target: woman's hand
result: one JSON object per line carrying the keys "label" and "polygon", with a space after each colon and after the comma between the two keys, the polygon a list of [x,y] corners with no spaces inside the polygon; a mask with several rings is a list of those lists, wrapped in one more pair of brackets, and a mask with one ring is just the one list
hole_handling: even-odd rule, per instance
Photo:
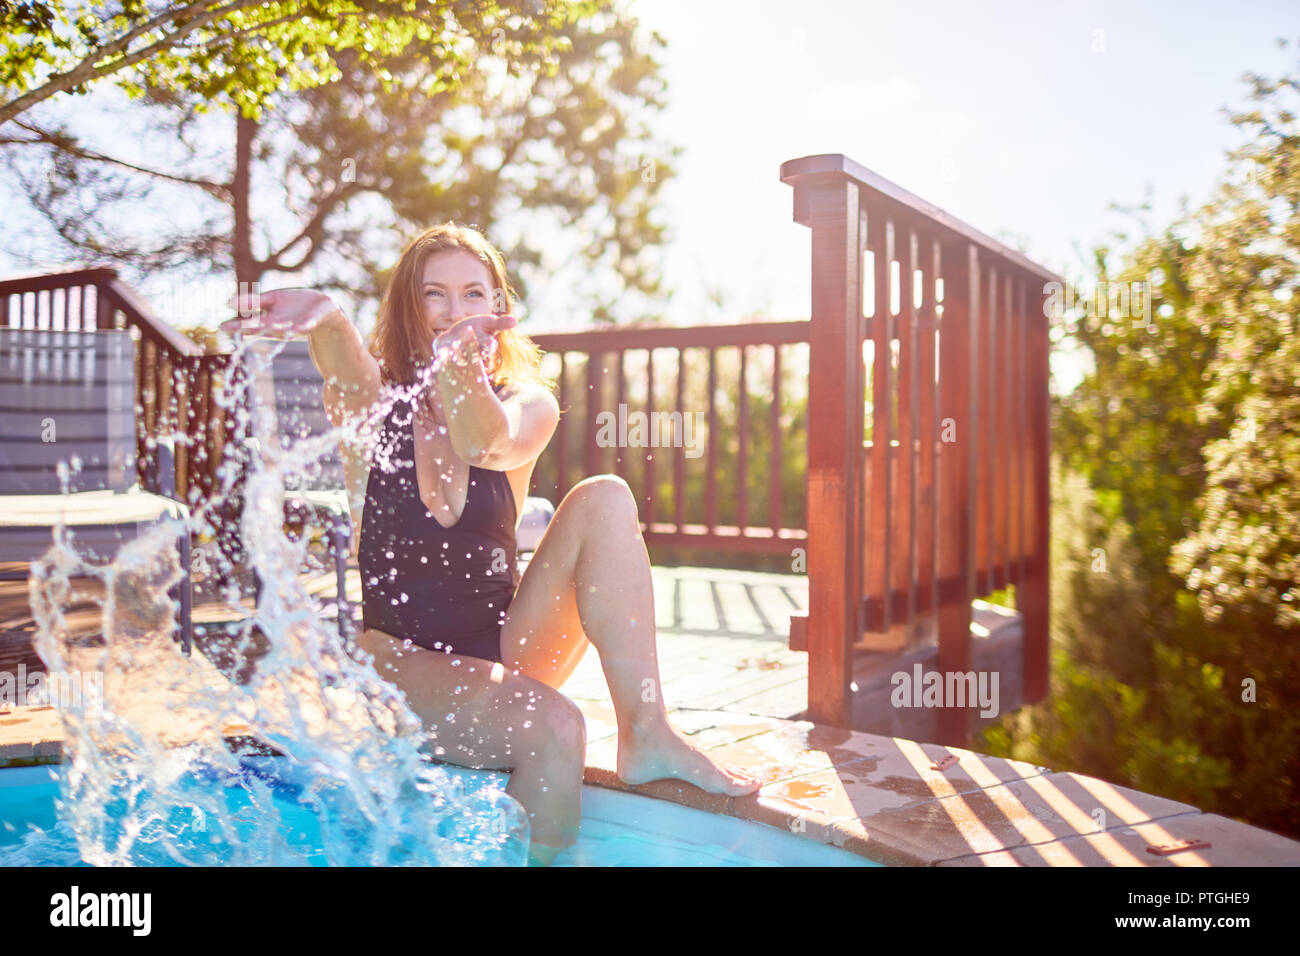
{"label": "woman's hand", "polygon": [[434,358],[439,361],[449,361],[457,365],[470,365],[474,360],[474,349],[477,348],[479,354],[485,361],[489,359],[495,346],[495,333],[516,327],[517,321],[513,315],[486,313],[463,318],[436,338],[434,342]]}
{"label": "woman's hand", "polygon": [[327,318],[335,314],[342,316],[341,310],[329,295],[310,289],[291,288],[262,293],[241,293],[230,300],[231,307],[237,310],[239,315],[221,324],[221,328],[228,333],[260,334],[275,338],[289,338],[309,332]]}

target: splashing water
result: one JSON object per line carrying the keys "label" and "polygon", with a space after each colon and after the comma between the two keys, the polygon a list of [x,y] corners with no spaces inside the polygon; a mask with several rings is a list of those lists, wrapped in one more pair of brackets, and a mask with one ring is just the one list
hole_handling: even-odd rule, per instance
{"label": "splashing water", "polygon": [[[62,523],[54,527],[54,546],[31,566],[30,596],[37,627],[36,648],[50,674],[99,674],[76,706],[61,706],[65,765],[56,806],[61,828],[74,833],[81,860],[96,865],[293,865],[311,862],[311,854],[293,839],[273,799],[282,779],[306,780],[297,799],[318,816],[323,859],[331,865],[521,865],[527,859],[528,823],[521,804],[494,786],[466,795],[460,782],[427,760],[421,749],[440,750],[397,688],[380,678],[366,653],[343,644],[334,621],[323,619],[296,574],[305,561],[308,535],[294,543],[283,532],[285,481],[310,476],[338,442],[365,435],[393,404],[428,386],[435,368],[429,364],[414,387],[390,389],[369,417],[281,449],[278,441],[261,441],[268,454],[250,461],[240,531],[248,562],[256,568],[264,586],[254,620],[268,649],[243,684],[222,677],[197,649],[187,658],[174,640],[174,605],[166,593],[182,576],[175,542],[183,527],[173,518],[122,546],[110,565],[99,563],[75,551]],[[89,598],[102,606],[103,644],[93,646],[73,635],[64,614],[72,602]],[[257,773],[246,753],[234,753],[223,731],[232,724],[247,727],[247,737],[282,754],[273,761],[289,772]],[[236,480],[234,469],[222,467],[223,489],[191,514],[189,534],[205,526]],[[270,363],[238,341],[233,361],[246,363],[254,376]],[[102,600],[72,591],[74,577],[94,577],[104,584]],[[229,384],[217,402],[247,419]],[[254,642],[249,620],[235,643],[240,658]],[[391,449],[378,449],[373,466],[392,471]],[[247,424],[264,440],[265,424],[256,413]],[[69,468],[59,465],[66,495]]]}

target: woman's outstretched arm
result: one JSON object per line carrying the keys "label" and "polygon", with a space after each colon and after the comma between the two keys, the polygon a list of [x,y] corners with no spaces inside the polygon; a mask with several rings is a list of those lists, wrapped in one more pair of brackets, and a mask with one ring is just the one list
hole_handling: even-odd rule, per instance
{"label": "woman's outstretched arm", "polygon": [[379,398],[381,379],[378,363],[366,349],[359,333],[329,295],[310,289],[283,289],[265,293],[242,293],[232,299],[231,304],[238,312],[238,317],[222,323],[223,329],[230,333],[241,332],[288,338],[303,335],[307,336],[312,360],[325,380],[324,399],[327,413],[334,424],[345,413],[350,415],[368,408]]}
{"label": "woman's outstretched arm", "polygon": [[381,375],[377,361],[365,347],[359,332],[339,309],[335,308],[312,328],[308,336],[309,348],[312,359],[325,380],[324,399],[327,414],[333,424],[340,425],[342,419],[366,410],[380,397]]}

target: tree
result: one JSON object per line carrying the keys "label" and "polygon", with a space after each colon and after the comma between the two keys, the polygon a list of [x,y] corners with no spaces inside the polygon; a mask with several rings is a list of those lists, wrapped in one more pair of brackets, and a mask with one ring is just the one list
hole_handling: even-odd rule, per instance
{"label": "tree", "polygon": [[584,9],[562,0],[305,0],[265,3],[258,0],[203,0],[191,3],[149,3],[144,0],[113,0],[75,6],[42,0],[0,0],[0,125],[59,93],[85,93],[94,82],[112,76],[129,94],[140,95],[149,87],[198,95],[208,101],[233,104],[245,115],[258,116],[264,103],[282,89],[306,88],[339,79],[329,53],[352,49],[363,64],[376,67],[385,57],[415,49],[442,66],[441,82],[448,83],[467,65],[463,34],[480,35],[511,19],[555,26]]}
{"label": "tree", "polygon": [[[664,231],[652,218],[657,190],[670,176],[673,151],[659,146],[640,116],[662,106],[658,65],[639,35],[637,22],[602,7],[594,16],[563,28],[544,45],[528,26],[494,28],[456,87],[429,94],[437,69],[422,55],[406,52],[384,59],[381,75],[347,49],[335,55],[339,81],[273,98],[263,121],[241,116],[215,134],[233,139],[233,161],[199,157],[195,98],[151,89],[152,141],[192,143],[191,157],[164,165],[88,146],[72,131],[17,121],[28,135],[11,139],[11,149],[44,149],[51,157],[57,176],[24,175],[23,191],[71,251],[153,272],[198,262],[213,272],[232,271],[237,282],[259,282],[269,273],[313,272],[357,298],[375,298],[398,251],[395,237],[447,218],[470,221],[487,233],[511,212],[552,210],[590,237],[581,253],[590,271],[613,275],[617,292],[595,300],[596,316],[612,319],[619,310],[612,299],[632,290],[647,300],[659,292],[658,272],[647,259]],[[178,218],[166,235],[141,234],[129,214],[133,204],[147,201],[211,213]],[[513,244],[502,242],[512,266],[540,265],[543,251],[526,234]]]}
{"label": "tree", "polygon": [[1297,836],[1300,804],[1300,715],[1294,712],[1294,688],[1300,685],[1300,658],[1291,611],[1300,541],[1295,475],[1300,469],[1300,356],[1294,342],[1299,183],[1294,113],[1276,99],[1298,88],[1293,77],[1274,82],[1251,78],[1264,109],[1234,115],[1234,122],[1255,130],[1255,140],[1236,156],[1250,171],[1244,183],[1230,181],[1210,203],[1142,241],[1111,271],[1107,250],[1097,250],[1098,285],[1151,279],[1154,313],[1147,322],[1129,313],[1066,316],[1060,331],[1074,336],[1091,350],[1097,368],[1054,409],[1053,440],[1062,460],[1053,485],[1052,626],[1053,680],[1049,700],[1009,717],[985,736],[992,751],[1064,769],[1080,770]]}
{"label": "tree", "polygon": [[1245,177],[1225,183],[1203,214],[1205,234],[1189,274],[1197,303],[1192,315],[1198,325],[1222,329],[1220,344],[1208,371],[1210,382],[1198,411],[1203,419],[1230,428],[1230,433],[1205,447],[1207,486],[1199,503],[1204,515],[1195,529],[1176,548],[1170,565],[1196,594],[1208,620],[1219,621],[1227,608],[1242,616],[1257,617],[1295,635],[1300,629],[1300,407],[1300,282],[1300,129],[1294,100],[1300,92],[1299,73],[1273,80],[1250,76],[1257,108],[1232,114],[1232,123],[1252,131],[1254,140],[1233,155],[1244,167]]}

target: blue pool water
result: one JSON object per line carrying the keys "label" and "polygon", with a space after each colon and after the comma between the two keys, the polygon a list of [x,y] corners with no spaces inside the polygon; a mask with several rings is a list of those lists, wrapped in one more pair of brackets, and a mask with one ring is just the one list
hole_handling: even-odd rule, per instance
{"label": "blue pool water", "polygon": [[[578,843],[556,859],[556,866],[877,866],[856,855],[778,829],[719,816],[646,797],[589,786],[583,790],[583,819]],[[9,768],[0,772],[0,866],[83,865],[72,829],[59,819],[56,807],[61,766]],[[276,865],[326,866],[330,863],[322,847],[321,819],[302,799],[302,788],[274,765],[275,758],[249,758],[244,762],[250,773],[269,783],[280,821],[281,849]],[[256,839],[255,805],[246,788],[237,784],[224,789],[231,818],[244,824],[239,838]],[[444,767],[467,793],[504,786],[506,773]],[[202,843],[208,833],[201,818],[158,821],[156,826],[187,830],[191,843]],[[228,855],[219,841],[212,839],[204,858],[212,865],[221,865]],[[139,862],[175,865],[159,850],[159,858]],[[211,781],[195,779],[195,787],[211,787]]]}

